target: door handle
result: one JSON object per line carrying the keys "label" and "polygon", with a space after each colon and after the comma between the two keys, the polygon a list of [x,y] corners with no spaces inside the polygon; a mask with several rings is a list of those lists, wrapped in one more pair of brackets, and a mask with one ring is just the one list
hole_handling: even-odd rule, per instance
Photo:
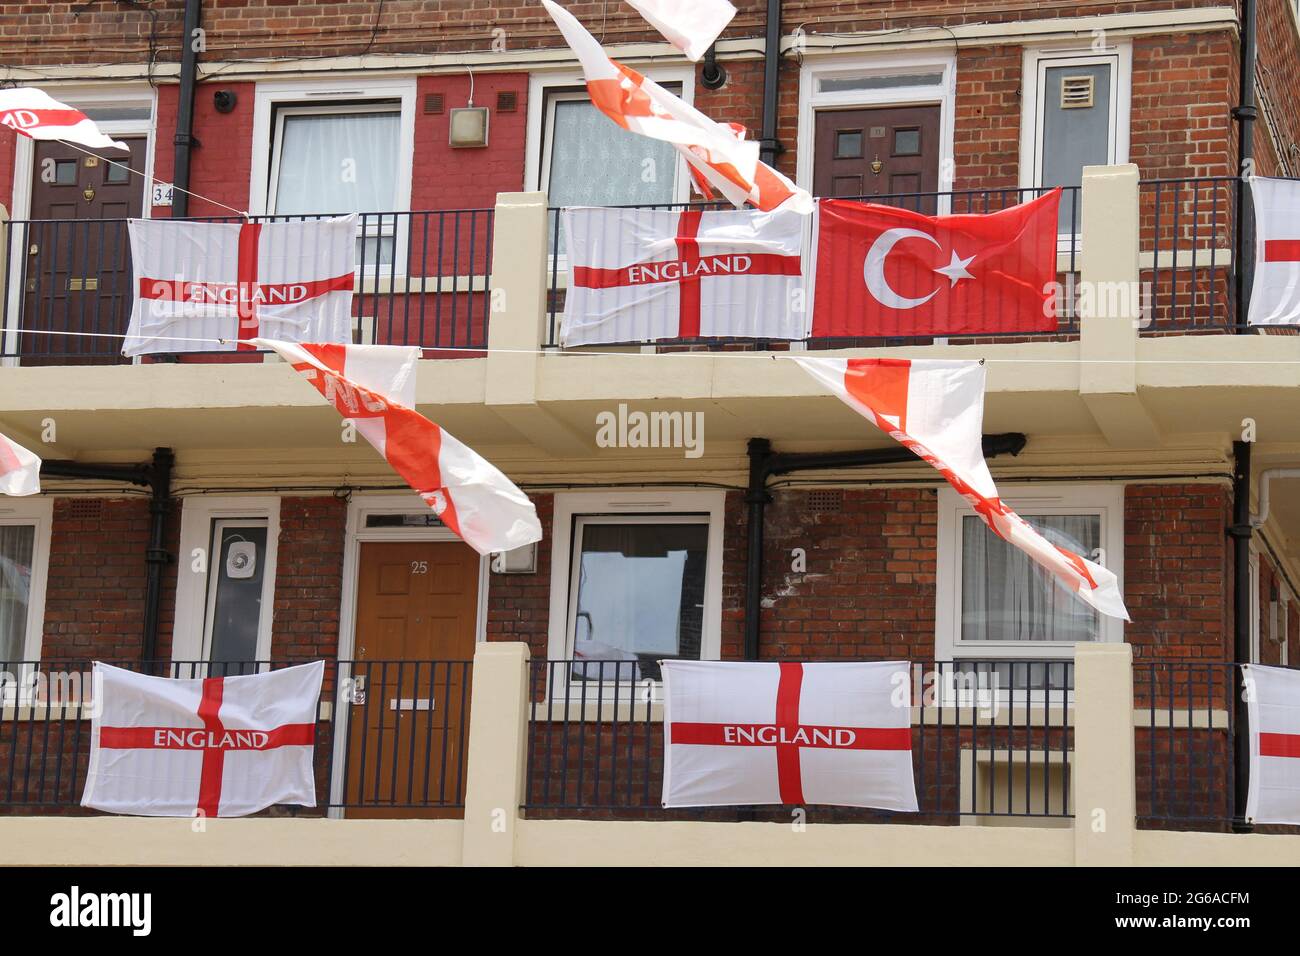
{"label": "door handle", "polygon": [[434,709],[434,699],[430,697],[428,698],[393,698],[389,700],[389,709],[395,711],[430,711]]}

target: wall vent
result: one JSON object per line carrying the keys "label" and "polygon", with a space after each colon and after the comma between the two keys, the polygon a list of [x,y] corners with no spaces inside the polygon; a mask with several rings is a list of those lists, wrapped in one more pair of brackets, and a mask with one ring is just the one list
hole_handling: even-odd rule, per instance
{"label": "wall vent", "polygon": [[81,520],[100,520],[102,512],[102,502],[97,499],[72,499],[69,503],[69,518]]}
{"label": "wall vent", "polygon": [[843,494],[841,490],[835,489],[820,489],[809,491],[807,498],[807,506],[810,511],[817,512],[838,512],[842,510],[843,504]]}
{"label": "wall vent", "polygon": [[1094,104],[1095,77],[1091,75],[1063,77],[1061,83],[1061,94],[1060,109],[1091,108]]}
{"label": "wall vent", "polygon": [[497,95],[497,104],[496,108],[499,113],[506,113],[515,112],[517,108],[517,93],[514,91],[499,91]]}
{"label": "wall vent", "polygon": [[444,112],[444,97],[442,93],[428,93],[424,99],[423,112],[426,114],[440,114]]}

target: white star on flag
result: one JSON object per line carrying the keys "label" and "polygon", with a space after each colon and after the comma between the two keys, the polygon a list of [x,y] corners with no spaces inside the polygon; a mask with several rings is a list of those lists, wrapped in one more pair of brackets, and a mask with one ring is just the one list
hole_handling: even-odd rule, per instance
{"label": "white star on flag", "polygon": [[950,288],[962,279],[974,279],[974,276],[966,268],[974,259],[975,255],[961,259],[954,249],[951,255],[951,262],[946,266],[934,269],[935,272],[950,279]]}

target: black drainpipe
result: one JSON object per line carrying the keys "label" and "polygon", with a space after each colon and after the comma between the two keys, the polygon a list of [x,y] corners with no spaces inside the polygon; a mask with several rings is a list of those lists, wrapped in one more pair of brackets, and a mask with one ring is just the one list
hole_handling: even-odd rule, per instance
{"label": "black drainpipe", "polygon": [[[1238,665],[1250,662],[1252,625],[1251,618],[1250,544],[1252,535],[1250,503],[1251,468],[1251,443],[1237,440],[1234,444],[1233,503],[1233,524],[1226,530],[1233,543],[1234,581],[1233,587],[1234,617],[1234,660]],[[1236,666],[1234,682],[1236,690],[1234,708],[1234,831],[1246,832],[1254,828],[1245,823],[1245,811],[1249,781],[1249,752],[1248,716],[1241,669]]]}
{"label": "black drainpipe", "polygon": [[201,0],[185,0],[177,117],[174,139],[174,155],[172,213],[173,218],[183,218],[189,215],[188,204],[189,195],[191,147],[199,144],[193,135],[193,111],[197,70],[198,51],[194,48],[201,21]]}
{"label": "black drainpipe", "polygon": [[[760,646],[761,628],[760,622],[763,563],[765,506],[771,500],[765,485],[769,477],[795,471],[837,469],[909,462],[920,460],[903,445],[873,449],[819,453],[800,453],[772,452],[770,441],[763,438],[751,438],[748,444],[749,463],[749,481],[746,498],[748,514],[744,646],[745,660],[757,660]],[[1026,443],[1026,437],[1019,432],[983,436],[983,455],[988,458],[1004,454],[1018,455]]]}
{"label": "black drainpipe", "polygon": [[777,137],[780,52],[780,45],[782,36],[781,23],[782,9],[780,0],[767,0],[763,94],[763,112],[760,142],[760,158],[769,165],[775,165],[777,155],[782,151]]}
{"label": "black drainpipe", "polygon": [[149,662],[156,661],[163,569],[173,558],[166,549],[166,521],[171,501],[170,486],[174,456],[170,448],[156,448],[151,463],[142,465],[98,464],[70,461],[42,461],[41,478],[51,477],[123,482],[151,489],[149,546],[146,552],[147,572],[142,643],[142,661]]}
{"label": "black drainpipe", "polygon": [[[1254,156],[1253,143],[1253,126],[1258,114],[1256,103],[1256,0],[1241,0],[1241,32],[1239,86],[1239,104],[1230,111],[1238,126],[1239,177],[1250,171]],[[1247,195],[1247,186],[1244,178],[1238,183],[1236,206],[1236,229],[1234,254],[1236,263],[1237,333],[1248,332],[1246,321],[1252,283],[1254,243],[1253,211]]]}

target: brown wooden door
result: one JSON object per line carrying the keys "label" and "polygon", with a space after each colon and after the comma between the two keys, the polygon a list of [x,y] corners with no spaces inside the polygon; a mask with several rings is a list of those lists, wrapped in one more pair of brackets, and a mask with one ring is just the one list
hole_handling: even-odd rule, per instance
{"label": "brown wooden door", "polygon": [[940,107],[935,105],[842,110],[823,110],[816,113],[814,153],[814,193],[826,197],[884,197],[878,200],[933,215],[936,203],[932,197],[919,198],[911,194],[933,192],[938,189]]}
{"label": "brown wooden door", "polygon": [[[122,138],[130,147],[129,156],[119,150],[92,150],[93,155],[56,141],[35,141],[30,222],[14,240],[14,251],[25,256],[23,329],[124,334],[132,303],[130,258],[126,219],[142,215],[146,138]],[[24,365],[108,363],[121,362],[121,340],[35,334],[21,336],[19,349]]]}
{"label": "brown wooden door", "polygon": [[470,672],[465,662],[473,659],[477,623],[479,555],[461,542],[363,543],[360,545],[354,673],[364,697],[350,705],[345,788],[350,817],[460,817],[461,809],[422,809],[424,803],[463,803]]}

